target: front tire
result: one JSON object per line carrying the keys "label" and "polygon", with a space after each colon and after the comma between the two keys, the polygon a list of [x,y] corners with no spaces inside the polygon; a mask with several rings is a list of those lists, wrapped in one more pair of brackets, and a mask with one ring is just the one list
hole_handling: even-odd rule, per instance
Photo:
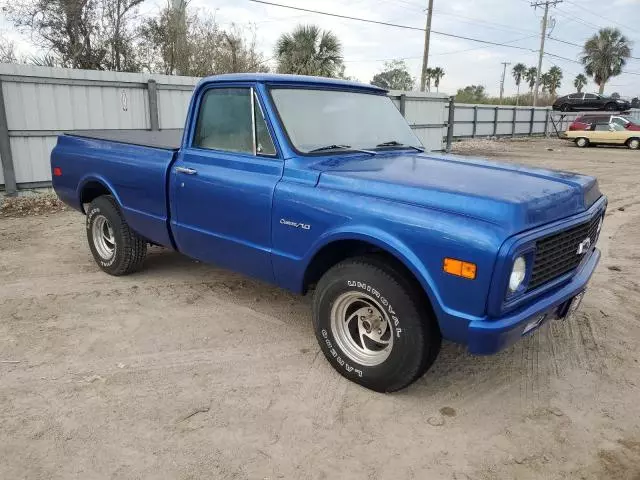
{"label": "front tire", "polygon": [[605,110],[608,111],[616,111],[617,109],[617,105],[614,103],[609,103],[605,105]]}
{"label": "front tire", "polygon": [[636,150],[640,149],[640,139],[636,138],[633,138],[628,140],[627,145],[629,149]]}
{"label": "front tire", "polygon": [[576,147],[577,146],[583,148],[588,147],[590,142],[589,141],[587,138],[583,137],[580,137],[575,140]]}
{"label": "front tire", "polygon": [[378,392],[393,392],[406,387],[425,373],[434,362],[441,344],[441,335],[430,309],[423,300],[425,294],[400,271],[378,257],[360,257],[341,262],[330,269],[319,281],[313,298],[313,320],[316,337],[325,356],[334,368],[347,379]]}
{"label": "front tire", "polygon": [[86,217],[87,239],[95,261],[102,270],[109,274],[116,276],[129,274],[139,269],[146,254],[146,241],[129,228],[114,198],[110,196],[101,196],[92,201],[88,209]]}
{"label": "front tire", "polygon": [[560,108],[561,111],[564,112],[569,112],[570,110],[570,106],[567,104],[562,104]]}

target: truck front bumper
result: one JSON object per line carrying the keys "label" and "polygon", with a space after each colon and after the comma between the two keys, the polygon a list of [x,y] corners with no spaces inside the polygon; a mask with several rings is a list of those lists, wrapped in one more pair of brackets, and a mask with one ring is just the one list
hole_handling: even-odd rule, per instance
{"label": "truck front bumper", "polygon": [[492,319],[473,321],[469,323],[468,340],[468,348],[471,353],[480,354],[493,354],[505,348],[534,331],[541,325],[550,320],[558,319],[565,315],[569,303],[577,295],[584,291],[600,259],[601,255],[599,249],[594,249],[590,257],[568,283],[561,287],[537,298],[531,303],[505,316]]}

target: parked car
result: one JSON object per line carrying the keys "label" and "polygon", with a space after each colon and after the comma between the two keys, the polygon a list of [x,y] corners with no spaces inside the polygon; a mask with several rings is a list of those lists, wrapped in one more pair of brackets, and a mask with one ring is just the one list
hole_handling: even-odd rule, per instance
{"label": "parked car", "polygon": [[578,147],[587,147],[591,145],[605,144],[616,145],[626,145],[629,149],[640,149],[640,132],[636,131],[628,130],[617,122],[600,121],[592,124],[586,129],[582,131],[575,130],[566,132],[565,138],[573,140]]}
{"label": "parked car", "polygon": [[552,107],[553,110],[570,111],[598,110],[617,111],[624,111],[629,109],[632,105],[627,100],[619,99],[615,99],[596,94],[586,93],[575,93],[557,98]]}
{"label": "parked car", "polygon": [[[271,74],[232,74],[206,78],[195,87],[181,140],[170,132],[87,132],[60,136],[50,156],[54,189],[63,201],[85,214],[88,245],[99,268],[112,275],[126,275],[142,267],[148,243],[164,246],[199,260],[228,268],[299,293],[313,292],[312,322],[321,351],[342,376],[376,391],[397,391],[419,378],[434,362],[443,338],[466,345],[473,354],[492,354],[514,343],[549,320],[570,318],[578,307],[601,255],[596,246],[607,204],[594,177],[427,153],[384,89],[343,80]],[[287,349],[286,328],[269,335]]]}
{"label": "parked car", "polygon": [[625,116],[617,115],[610,115],[584,114],[586,115],[579,116],[570,124],[568,130],[586,130],[592,123],[616,123],[631,131],[640,131],[640,125],[634,122]]}
{"label": "parked car", "polygon": [[640,99],[637,97],[633,97],[631,101],[631,108],[640,108]]}

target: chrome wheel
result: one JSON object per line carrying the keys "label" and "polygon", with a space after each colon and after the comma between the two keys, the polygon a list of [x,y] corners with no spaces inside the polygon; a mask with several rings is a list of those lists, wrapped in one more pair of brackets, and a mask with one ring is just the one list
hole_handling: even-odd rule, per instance
{"label": "chrome wheel", "polygon": [[588,140],[585,138],[581,138],[583,137],[576,139],[576,143],[578,147],[586,147],[588,144]]}
{"label": "chrome wheel", "polygon": [[103,260],[108,261],[114,256],[116,247],[114,231],[108,219],[102,215],[97,215],[92,224],[92,238],[94,246],[98,254]]}
{"label": "chrome wheel", "polygon": [[344,293],[337,298],[332,307],[330,322],[333,336],[341,350],[353,361],[365,366],[375,366],[384,362],[389,356],[393,346],[393,330],[390,318],[380,303],[368,294],[353,291]]}
{"label": "chrome wheel", "polygon": [[630,149],[639,149],[640,147],[640,140],[636,139],[631,139],[633,140],[630,140],[628,145]]}

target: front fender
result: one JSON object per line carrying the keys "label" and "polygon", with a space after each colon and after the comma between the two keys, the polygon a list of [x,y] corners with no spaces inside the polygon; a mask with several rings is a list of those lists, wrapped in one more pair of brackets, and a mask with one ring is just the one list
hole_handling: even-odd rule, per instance
{"label": "front fender", "polygon": [[318,252],[331,243],[343,240],[354,240],[366,242],[390,254],[402,263],[416,277],[435,309],[441,310],[442,302],[437,290],[434,280],[425,266],[410,248],[398,238],[386,231],[369,225],[349,225],[327,231],[316,240],[307,254],[301,261],[302,269],[302,274],[299,279],[300,285],[299,289],[302,290],[305,272]]}

